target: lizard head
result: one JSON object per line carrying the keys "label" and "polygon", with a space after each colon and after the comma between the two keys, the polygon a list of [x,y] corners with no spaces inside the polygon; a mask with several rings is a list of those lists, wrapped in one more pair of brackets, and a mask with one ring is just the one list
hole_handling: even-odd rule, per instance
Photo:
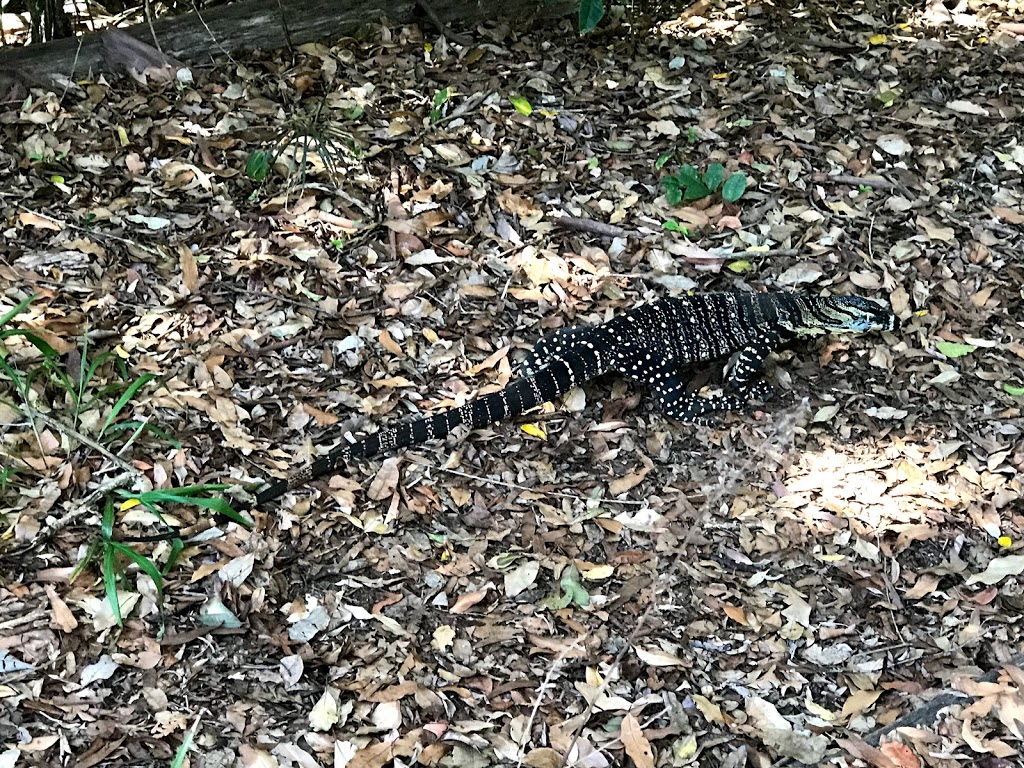
{"label": "lizard head", "polygon": [[798,335],[810,335],[826,333],[858,333],[895,330],[897,326],[897,318],[889,307],[878,302],[857,296],[833,296],[831,297],[809,297],[797,304],[796,311],[790,319],[792,324],[790,330]]}

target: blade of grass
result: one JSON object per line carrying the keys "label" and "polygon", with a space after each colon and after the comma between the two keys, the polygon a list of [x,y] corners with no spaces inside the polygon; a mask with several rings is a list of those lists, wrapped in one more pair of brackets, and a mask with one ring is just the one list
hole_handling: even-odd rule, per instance
{"label": "blade of grass", "polygon": [[123,622],[117,593],[116,550],[111,546],[111,542],[106,542],[104,546],[102,565],[101,569],[103,577],[106,596],[118,626],[122,628]]}
{"label": "blade of grass", "polygon": [[162,605],[163,599],[163,576],[161,572],[151,560],[123,543],[117,542],[109,542],[107,546],[132,561],[147,575],[153,580],[156,589],[158,602]]}
{"label": "blade of grass", "polygon": [[106,429],[117,417],[125,406],[142,386],[158,377],[153,373],[146,373],[131,384],[114,405],[106,421],[100,431],[98,437],[102,436]]}
{"label": "blade of grass", "polygon": [[118,423],[110,426],[107,430],[108,435],[120,431],[131,429],[138,429],[152,433],[166,441],[174,448],[179,449],[182,447],[182,443],[164,431],[146,422],[134,420]]}

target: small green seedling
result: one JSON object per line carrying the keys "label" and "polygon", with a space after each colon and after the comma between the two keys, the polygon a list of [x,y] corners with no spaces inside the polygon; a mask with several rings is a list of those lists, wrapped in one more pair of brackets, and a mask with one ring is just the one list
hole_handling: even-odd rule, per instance
{"label": "small green seedling", "polygon": [[687,164],[682,166],[676,174],[671,174],[662,178],[661,183],[666,193],[666,198],[671,205],[677,205],[684,201],[693,201],[707,197],[718,191],[725,202],[736,202],[745,191],[747,182],[746,176],[741,172],[732,173],[726,178],[724,165],[720,163],[711,163],[702,175],[693,165]]}

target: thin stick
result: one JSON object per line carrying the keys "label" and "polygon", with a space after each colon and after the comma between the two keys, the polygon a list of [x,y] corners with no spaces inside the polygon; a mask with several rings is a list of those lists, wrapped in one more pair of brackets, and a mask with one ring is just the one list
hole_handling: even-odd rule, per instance
{"label": "thin stick", "polygon": [[99,443],[65,424],[37,411],[31,412],[22,409],[28,419],[37,418],[50,427],[64,434],[93,449],[124,472],[130,473],[135,479],[143,476],[140,471],[110,451]]}
{"label": "thin stick", "polygon": [[555,226],[559,228],[593,234],[608,238],[623,238],[644,239],[642,234],[634,230],[628,230],[619,226],[593,220],[572,216],[560,216],[554,220]]}
{"label": "thin stick", "polygon": [[76,503],[65,515],[53,522],[43,527],[31,542],[18,551],[11,554],[20,554],[40,546],[51,537],[64,528],[93,511],[93,504],[113,489],[122,487],[129,481],[134,479],[139,474],[135,470],[131,472],[125,471],[111,477],[104,481],[93,491]]}

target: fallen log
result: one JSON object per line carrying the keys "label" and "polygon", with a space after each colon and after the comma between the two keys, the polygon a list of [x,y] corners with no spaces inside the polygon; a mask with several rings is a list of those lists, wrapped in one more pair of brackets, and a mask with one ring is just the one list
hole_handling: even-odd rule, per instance
{"label": "fallen log", "polygon": [[[152,35],[147,23],[120,30],[174,58],[196,65],[210,64],[217,56],[255,49],[272,50],[350,34],[365,24],[386,18],[392,22],[405,23],[417,17],[424,4],[416,0],[242,0],[231,4],[154,21]],[[0,49],[0,71],[16,73],[28,83],[44,81],[55,83],[107,71],[104,56],[103,31],[19,48]],[[472,0],[429,0],[429,14],[423,14],[428,23],[470,23],[499,17],[515,21],[541,17],[555,17],[572,11],[573,5],[562,0],[553,3],[534,0],[504,0],[500,5]]]}

